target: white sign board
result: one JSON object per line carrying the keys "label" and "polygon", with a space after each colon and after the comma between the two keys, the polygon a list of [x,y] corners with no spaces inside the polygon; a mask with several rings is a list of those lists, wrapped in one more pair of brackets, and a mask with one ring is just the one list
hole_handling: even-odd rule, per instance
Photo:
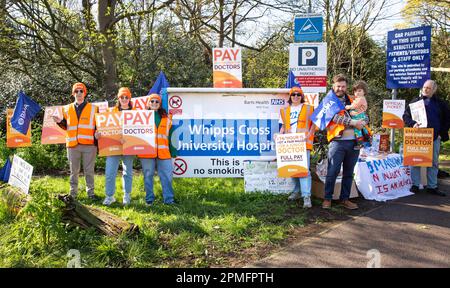
{"label": "white sign board", "polygon": [[11,168],[10,177],[8,183],[9,184],[22,190],[26,194],[28,194],[30,184],[33,170],[33,166],[28,163],[17,155],[14,155],[12,164]]}
{"label": "white sign board", "polygon": [[168,88],[168,101],[169,113],[173,113],[173,133],[171,138],[172,144],[177,150],[178,158],[174,160],[174,177],[244,177],[243,160],[275,160],[275,146],[273,135],[279,132],[279,111],[287,105],[288,94],[289,89],[223,89],[201,88]]}
{"label": "white sign board", "polygon": [[327,72],[327,42],[320,42],[318,43],[294,43],[289,45],[289,68],[300,83],[304,92],[326,92]]}
{"label": "white sign board", "polygon": [[419,124],[419,128],[426,128],[427,126],[427,117],[426,112],[425,105],[423,100],[421,100],[416,102],[409,104],[411,112],[412,119],[415,121]]}
{"label": "white sign board", "polygon": [[290,193],[294,191],[295,185],[293,178],[279,178],[277,175],[277,166],[276,161],[244,161],[244,174],[245,192],[268,192],[277,194],[286,193]]}

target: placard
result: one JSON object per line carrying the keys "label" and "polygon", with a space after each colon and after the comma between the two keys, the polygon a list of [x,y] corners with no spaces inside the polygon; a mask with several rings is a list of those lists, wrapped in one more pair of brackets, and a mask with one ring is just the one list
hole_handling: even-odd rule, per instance
{"label": "placard", "polygon": [[103,113],[95,113],[96,121],[97,132],[101,135],[98,141],[99,156],[105,156],[122,155],[123,151],[122,146],[122,124],[121,122],[122,112],[107,112]]}
{"label": "placard", "polygon": [[23,134],[19,132],[11,126],[11,118],[14,112],[14,109],[7,109],[7,115],[6,120],[7,130],[6,128],[7,136],[7,147],[12,148],[25,147],[29,147],[32,145],[31,142],[31,122],[30,124],[26,135]]}
{"label": "placard", "polygon": [[384,100],[383,102],[383,106],[382,127],[385,128],[390,128],[397,129],[402,128],[404,127],[403,116],[405,109],[405,100]]}
{"label": "placard", "polygon": [[14,155],[9,179],[8,183],[12,186],[16,187],[23,191],[26,194],[28,194],[30,184],[33,170],[33,166],[28,163],[17,155]]}
{"label": "placard", "polygon": [[154,115],[155,111],[149,110],[128,110],[126,111],[122,111],[123,129],[123,138],[124,142],[123,147],[123,155],[133,155],[156,154],[156,136]]}
{"label": "placard", "polygon": [[434,136],[433,132],[434,128],[404,128],[404,136],[403,149],[404,165],[415,166],[428,167],[432,167],[433,153],[433,138]]}
{"label": "placard", "polygon": [[278,176],[281,177],[305,177],[309,174],[309,169],[307,160],[306,139],[305,133],[292,133],[290,134],[278,134],[276,138],[276,152],[277,156]]}
{"label": "placard", "polygon": [[53,106],[49,107],[45,107],[44,119],[43,122],[41,138],[41,144],[45,145],[48,144],[62,144],[66,143],[66,136],[67,132],[63,129],[59,127],[52,117],[57,116],[61,118],[63,106]]}

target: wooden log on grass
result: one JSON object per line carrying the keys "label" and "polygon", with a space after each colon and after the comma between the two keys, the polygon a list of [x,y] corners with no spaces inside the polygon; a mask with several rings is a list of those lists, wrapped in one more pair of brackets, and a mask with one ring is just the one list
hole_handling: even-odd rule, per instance
{"label": "wooden log on grass", "polygon": [[84,228],[88,228],[93,227],[102,234],[110,236],[117,236],[124,233],[131,235],[139,233],[139,227],[136,225],[123,220],[115,215],[95,207],[86,206],[75,200],[69,195],[58,195],[58,198],[65,203],[65,207],[63,209],[63,220],[71,224]]}
{"label": "wooden log on grass", "polygon": [[[62,221],[66,222],[73,226],[77,226],[83,228],[83,229],[94,228],[102,234],[109,236],[118,236],[124,233],[131,235],[135,235],[139,233],[139,227],[122,219],[111,213],[105,211],[101,209],[84,205],[74,199],[69,195],[58,195],[58,197],[65,205],[62,212]],[[16,214],[20,212],[21,209],[25,207],[28,202],[31,201],[31,196],[25,194],[17,188],[3,183],[0,187],[0,195],[2,200],[10,210],[12,212]]]}

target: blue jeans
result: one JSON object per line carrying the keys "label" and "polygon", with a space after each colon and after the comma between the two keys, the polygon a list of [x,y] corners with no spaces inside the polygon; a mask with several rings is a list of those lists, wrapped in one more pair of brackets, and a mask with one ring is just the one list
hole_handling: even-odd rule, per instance
{"label": "blue jeans", "polygon": [[[438,166],[440,147],[440,137],[438,137],[433,143],[433,154],[432,167],[427,167],[427,188],[433,188],[431,189],[437,188],[437,184]],[[411,166],[411,175],[412,181],[415,186],[419,187],[421,178],[420,175],[421,167],[415,166]]]}
{"label": "blue jeans", "polygon": [[152,203],[155,198],[153,190],[153,179],[155,172],[156,167],[159,176],[162,188],[163,199],[164,203],[169,204],[174,203],[174,193],[172,185],[173,171],[172,160],[170,159],[146,158],[140,158],[144,176],[144,183],[146,194],[145,201],[148,203]]}
{"label": "blue jeans", "polygon": [[340,200],[345,200],[349,199],[353,178],[353,171],[359,157],[359,150],[355,150],[355,140],[335,140],[330,143],[327,158],[328,156],[328,163],[325,187],[325,200],[332,200],[336,179],[340,171],[342,163],[343,165],[343,174],[341,188]]}
{"label": "blue jeans", "polygon": [[125,195],[131,195],[132,185],[133,164],[134,156],[132,155],[116,155],[114,156],[107,156],[106,159],[105,177],[106,179],[105,189],[106,195],[110,197],[114,196],[116,188],[116,178],[120,160],[122,160],[122,166],[123,170],[122,179],[122,184],[123,190]]}
{"label": "blue jeans", "polygon": [[309,170],[310,164],[310,150],[307,150],[307,159],[308,175],[305,177],[299,177],[293,178],[295,183],[294,193],[300,193],[301,190],[301,193],[302,197],[310,197],[311,195],[311,182],[312,184],[311,175]]}

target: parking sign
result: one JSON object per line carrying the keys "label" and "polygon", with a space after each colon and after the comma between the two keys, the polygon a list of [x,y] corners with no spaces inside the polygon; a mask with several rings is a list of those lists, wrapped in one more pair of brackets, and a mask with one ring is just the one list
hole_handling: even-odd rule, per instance
{"label": "parking sign", "polygon": [[317,43],[296,43],[290,44],[289,53],[289,68],[300,83],[304,91],[308,93],[326,92],[327,66],[327,46],[326,42],[321,42]]}

